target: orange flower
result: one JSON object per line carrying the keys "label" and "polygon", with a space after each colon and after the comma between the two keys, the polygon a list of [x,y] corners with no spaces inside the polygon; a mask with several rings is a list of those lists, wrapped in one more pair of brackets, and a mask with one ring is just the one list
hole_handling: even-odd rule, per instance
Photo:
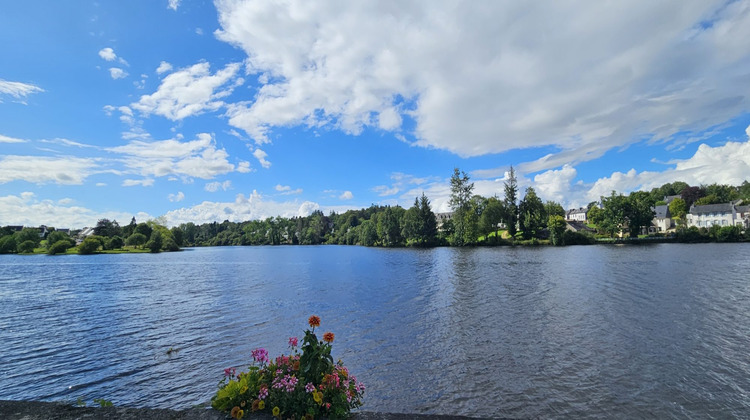
{"label": "orange flower", "polygon": [[334,340],[334,334],[331,332],[326,332],[323,337],[323,340],[329,343],[332,343]]}
{"label": "orange flower", "polygon": [[311,327],[319,327],[321,321],[319,317],[315,315],[314,315],[309,318],[308,322]]}
{"label": "orange flower", "polygon": [[233,418],[237,418],[238,412],[239,414],[240,409],[238,406],[234,406],[236,407],[233,407],[230,413],[231,417]]}

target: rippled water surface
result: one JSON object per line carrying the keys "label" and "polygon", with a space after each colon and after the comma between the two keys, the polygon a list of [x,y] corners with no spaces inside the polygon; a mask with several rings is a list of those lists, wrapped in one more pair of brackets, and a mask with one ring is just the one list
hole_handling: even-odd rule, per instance
{"label": "rippled water surface", "polygon": [[0,399],[68,400],[106,398],[119,405],[182,408],[209,401],[226,366],[246,366],[252,349],[263,345],[274,355],[286,350],[287,337],[302,334],[309,314],[321,315],[324,330],[336,332],[334,351],[367,386],[365,411],[456,414],[491,417],[596,418],[748,418],[750,414],[750,244],[614,246],[473,249],[389,250],[358,247],[242,247],[191,249],[182,253],[78,256],[0,256]]}

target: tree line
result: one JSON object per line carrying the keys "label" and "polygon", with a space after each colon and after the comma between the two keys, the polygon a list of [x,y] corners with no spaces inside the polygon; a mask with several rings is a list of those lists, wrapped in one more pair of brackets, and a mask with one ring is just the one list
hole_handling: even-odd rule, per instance
{"label": "tree line", "polygon": [[[413,247],[492,245],[518,243],[550,243],[554,245],[586,244],[594,242],[596,238],[619,236],[623,233],[634,238],[652,223],[654,216],[654,206],[666,204],[664,197],[673,196],[668,209],[677,223],[677,238],[687,242],[734,240],[744,239],[737,227],[686,228],[685,217],[691,205],[715,204],[741,200],[750,205],[750,184],[746,180],[739,186],[717,184],[692,186],[680,181],[665,184],[650,191],[634,191],[627,195],[612,191],[610,195],[588,204],[586,209],[589,227],[594,233],[573,232],[567,228],[564,209],[558,202],[541,200],[533,187],[527,187],[521,199],[514,169],[512,165],[503,187],[503,196],[484,197],[474,193],[474,185],[467,173],[455,168],[450,180],[451,193],[449,202],[452,213],[436,215],[426,194],[416,197],[412,206],[407,209],[400,206],[372,205],[368,208],[326,215],[318,209],[308,216],[287,218],[279,216],[241,222],[184,223],[169,230],[161,220],[137,223],[134,217],[128,225],[121,226],[114,220],[102,219],[98,221],[93,233],[78,246],[79,254],[118,249],[124,246],[147,249],[152,252],[173,251],[185,246],[280,245],[301,245],[336,244],[390,247],[408,246]],[[52,232],[43,244],[37,229],[24,228],[21,232],[12,232],[0,227],[0,253],[32,252],[42,244],[49,254],[65,252],[76,243],[72,238],[61,232]]]}

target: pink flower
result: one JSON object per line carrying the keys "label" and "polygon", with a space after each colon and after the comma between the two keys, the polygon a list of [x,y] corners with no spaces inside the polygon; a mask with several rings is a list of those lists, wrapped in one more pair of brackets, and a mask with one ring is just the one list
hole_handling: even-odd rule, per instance
{"label": "pink flower", "polygon": [[314,384],[310,383],[307,383],[305,387],[305,389],[307,393],[311,393],[311,392],[315,391],[315,387]]}
{"label": "pink flower", "polygon": [[225,377],[228,377],[232,378],[234,377],[236,372],[236,368],[232,367],[224,369],[224,373]]}
{"label": "pink flower", "polygon": [[296,337],[290,337],[289,340],[289,346],[293,348],[298,346],[298,338]]}
{"label": "pink flower", "polygon": [[261,363],[266,363],[270,361],[267,350],[263,348],[259,348],[252,351],[252,357],[256,362]]}
{"label": "pink flower", "polygon": [[259,397],[258,395],[259,400],[263,400],[268,396],[269,392],[267,387],[263,386],[262,388],[261,386],[259,393]]}

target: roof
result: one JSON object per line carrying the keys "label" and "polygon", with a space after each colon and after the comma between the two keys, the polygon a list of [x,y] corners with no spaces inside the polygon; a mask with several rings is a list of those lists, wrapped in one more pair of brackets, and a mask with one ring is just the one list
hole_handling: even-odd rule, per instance
{"label": "roof", "polygon": [[690,210],[690,214],[696,214],[719,213],[730,213],[734,211],[734,206],[730,203],[724,203],[720,204],[700,205],[695,205],[691,206]]}
{"label": "roof", "polygon": [[659,205],[654,207],[655,215],[654,217],[657,218],[662,219],[671,218],[669,211],[668,205]]}
{"label": "roof", "polygon": [[669,196],[665,196],[663,201],[664,201],[668,204],[672,201],[677,198],[681,198],[681,195],[667,195]]}
{"label": "roof", "polygon": [[742,213],[746,213],[750,212],[750,205],[746,205],[748,206],[735,206],[737,212]]}
{"label": "roof", "polygon": [[567,211],[567,214],[571,215],[574,214],[581,214],[581,213],[585,214],[587,213],[587,209],[582,207],[581,208],[575,209],[571,209]]}

